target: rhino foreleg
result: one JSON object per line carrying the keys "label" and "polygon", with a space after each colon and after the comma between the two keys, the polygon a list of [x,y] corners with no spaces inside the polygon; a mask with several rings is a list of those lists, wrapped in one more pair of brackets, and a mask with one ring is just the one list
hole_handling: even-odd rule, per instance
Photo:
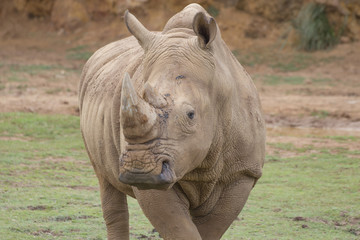
{"label": "rhino foreleg", "polygon": [[232,184],[224,189],[221,196],[213,210],[210,213],[203,217],[198,217],[193,219],[201,235],[202,239],[210,240],[214,239],[220,239],[221,237],[229,227],[239,214],[244,206],[253,187],[255,179],[250,177],[244,176],[242,179]]}
{"label": "rhino foreleg", "polygon": [[116,239],[129,239],[129,216],[126,195],[113,187],[109,182],[102,178],[103,177],[98,176],[100,189],[102,209],[103,211],[103,216],[106,224],[107,230],[107,237],[109,240]]}
{"label": "rhino foreleg", "polygon": [[166,191],[156,190],[139,190],[134,187],[133,189],[136,197],[144,213],[163,239],[180,239],[193,240],[202,239],[197,229],[190,216],[187,203],[180,199],[174,189],[170,189]]}

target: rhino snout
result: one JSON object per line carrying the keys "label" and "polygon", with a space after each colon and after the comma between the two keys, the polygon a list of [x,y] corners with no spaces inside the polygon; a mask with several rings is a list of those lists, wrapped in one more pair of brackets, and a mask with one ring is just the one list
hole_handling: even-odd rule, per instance
{"label": "rhino snout", "polygon": [[120,172],[119,181],[125,184],[131,185],[136,187],[141,190],[150,189],[155,189],[166,190],[170,188],[175,182],[175,176],[174,172],[171,168],[168,160],[164,160],[161,164],[161,170],[160,174],[155,174],[151,172],[145,173],[137,171],[139,170],[133,171],[126,171]]}

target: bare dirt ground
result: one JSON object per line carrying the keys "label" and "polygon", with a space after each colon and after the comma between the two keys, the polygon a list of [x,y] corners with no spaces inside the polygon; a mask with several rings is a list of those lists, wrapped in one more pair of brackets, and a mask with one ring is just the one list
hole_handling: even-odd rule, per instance
{"label": "bare dirt ground", "polygon": [[[341,44],[330,50],[311,53],[302,52],[283,44],[286,40],[281,39],[281,31],[276,29],[285,29],[284,24],[279,26],[269,25],[270,30],[266,38],[257,38],[253,39],[245,37],[241,25],[235,26],[232,19],[236,13],[239,20],[250,21],[249,17],[243,14],[230,12],[224,15],[224,11],[217,19],[224,39],[253,78],[260,94],[267,123],[271,125],[282,126],[342,128],[360,129],[360,42]],[[0,112],[19,111],[52,114],[78,114],[77,99],[77,88],[82,67],[86,60],[95,50],[109,42],[120,39],[129,35],[121,19],[106,19],[94,23],[90,23],[70,34],[61,30],[56,30],[45,21],[36,19],[20,22],[11,22],[0,31]],[[148,21],[149,16],[142,21]]]}

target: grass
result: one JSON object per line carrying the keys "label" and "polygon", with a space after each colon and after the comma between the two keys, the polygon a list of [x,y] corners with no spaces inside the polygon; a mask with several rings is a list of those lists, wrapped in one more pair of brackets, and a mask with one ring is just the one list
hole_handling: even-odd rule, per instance
{"label": "grass", "polygon": [[93,52],[90,51],[86,49],[90,48],[86,45],[79,45],[79,46],[72,48],[68,49],[67,52],[67,56],[66,54],[67,59],[72,60],[83,60],[85,61],[89,59],[93,53]]}
{"label": "grass", "polygon": [[311,78],[311,82],[317,84],[331,84],[329,85],[333,84],[334,79],[328,78]]}
{"label": "grass", "polygon": [[323,63],[328,63],[336,61],[341,61],[341,57],[317,57],[312,53],[296,51],[290,52],[281,51],[275,44],[272,48],[251,50],[245,49],[242,50],[238,49],[231,51],[234,55],[242,65],[247,66],[265,65],[274,69],[280,72],[294,72],[306,69],[312,66],[317,66]]}
{"label": "grass", "polygon": [[254,52],[246,50],[242,51],[238,50],[233,50],[232,52],[241,64],[245,66],[266,65],[275,69],[282,72],[293,72],[302,70],[307,68],[312,65],[316,64],[322,59],[317,59],[312,55],[308,53],[302,53],[298,52],[296,53],[288,54],[277,49],[269,51],[260,51]]}
{"label": "grass", "polygon": [[[5,64],[4,63],[2,67],[6,70],[3,76],[9,83],[23,83],[27,82],[31,79],[38,78],[43,79],[50,80],[54,78],[54,73],[60,71],[63,76],[66,72],[70,72],[79,71],[70,68],[58,65],[33,64],[28,65],[18,64]],[[27,84],[21,84],[16,87],[19,90],[23,90],[27,88]],[[0,90],[5,89],[4,85],[0,86]]]}
{"label": "grass", "polygon": [[31,76],[37,75],[44,72],[50,72],[56,70],[60,70],[69,72],[73,72],[78,71],[78,69],[74,69],[67,67],[59,65],[55,65],[35,64],[26,65],[20,64],[9,64],[5,65],[4,63],[3,67],[7,67],[8,71],[14,75],[19,74],[28,74]]}
{"label": "grass", "polygon": [[28,87],[28,85],[26,84],[20,84],[16,86],[16,89],[21,91],[25,91]]}
{"label": "grass", "polygon": [[352,136],[325,136],[325,138],[326,138],[338,141],[338,142],[351,141],[353,142],[360,141],[360,137]]}
{"label": "grass", "polygon": [[[0,235],[2,239],[105,239],[106,234],[101,209],[97,180],[85,152],[79,129],[79,117],[58,115],[53,116],[23,113],[0,113],[0,183]],[[358,239],[360,232],[360,197],[358,184],[360,180],[359,169],[359,151],[348,151],[345,147],[337,148],[332,151],[323,151],[312,146],[298,149],[292,143],[274,143],[267,146],[294,152],[293,157],[285,158],[277,154],[267,157],[263,176],[256,185],[242,213],[225,234],[224,239]],[[130,212],[131,239],[160,239],[142,213],[134,199],[128,197]],[[320,136],[319,141],[325,138],[331,141],[343,143],[349,141],[359,141],[358,137],[344,136]]]}
{"label": "grass", "polygon": [[90,58],[93,53],[91,52],[72,52],[67,54],[67,59],[74,60],[88,60]]}
{"label": "grass", "polygon": [[27,73],[31,75],[35,75],[39,73],[39,72],[48,71],[60,68],[59,66],[47,65],[41,65],[43,64],[35,65],[23,65],[11,64],[10,66],[9,64],[10,70],[11,72],[16,73]]}
{"label": "grass", "polygon": [[328,20],[325,10],[325,5],[315,3],[311,2],[303,6],[295,20],[293,22],[293,26],[297,31],[300,37],[299,46],[300,49],[308,51],[321,50],[329,48],[333,46],[338,42],[338,38]]}
{"label": "grass", "polygon": [[58,88],[49,89],[45,91],[46,93],[52,95],[52,94],[56,94],[62,92],[64,89],[60,87],[56,87]]}
{"label": "grass", "polygon": [[207,11],[211,16],[216,17],[220,14],[220,9],[219,9],[212,5],[210,5],[207,9]]}
{"label": "grass", "polygon": [[295,147],[292,143],[269,143],[267,144],[275,148],[288,151],[293,151]]}
{"label": "grass", "polygon": [[271,85],[280,85],[284,84],[295,85],[300,85],[304,83],[305,78],[300,76],[288,76],[270,75],[265,75],[260,77],[264,84]]}
{"label": "grass", "polygon": [[53,70],[55,69],[59,69],[62,67],[58,66],[51,65],[35,64],[28,65],[14,64],[10,64],[6,65],[2,65],[7,68],[6,69],[8,74],[4,74],[7,75],[7,80],[10,82],[28,82],[28,79],[32,78],[34,76],[44,72],[48,72]]}
{"label": "grass", "polygon": [[286,58],[282,60],[278,59],[274,63],[270,64],[271,67],[283,72],[292,72],[302,70],[307,68],[311,65],[314,64],[314,58],[309,55],[307,55],[299,53],[300,54],[295,54],[294,56]]}
{"label": "grass", "polygon": [[8,81],[13,82],[26,82],[27,80],[27,79],[16,75],[12,75],[8,77]]}
{"label": "grass", "polygon": [[[277,161],[269,161],[265,166],[264,177],[254,189],[250,198],[242,214],[243,220],[234,224],[233,231],[229,230],[223,239],[237,239],[235,234],[241,239],[357,239],[355,232],[360,230],[358,219],[355,225],[350,224],[359,217],[359,197],[357,184],[359,177],[355,175],[358,170],[357,159],[344,157],[340,155],[334,156],[330,154],[311,154],[301,157],[281,158]],[[241,227],[243,231],[237,231],[237,226]]]}
{"label": "grass", "polygon": [[316,110],[312,112],[311,111],[311,116],[316,117],[321,119],[325,118],[329,116],[329,112],[325,110]]}

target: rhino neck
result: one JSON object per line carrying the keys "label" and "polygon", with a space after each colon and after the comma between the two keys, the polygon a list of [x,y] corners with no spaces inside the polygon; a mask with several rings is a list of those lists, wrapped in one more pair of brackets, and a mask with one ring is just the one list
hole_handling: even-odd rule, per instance
{"label": "rhino neck", "polygon": [[214,136],[212,144],[206,157],[200,165],[189,173],[185,174],[183,178],[179,181],[179,185],[180,185],[184,193],[189,200],[191,209],[197,208],[213,197],[215,193],[215,189],[221,177],[221,173],[223,169],[224,162],[222,156],[222,136],[220,128],[218,128]]}
{"label": "rhino neck", "polygon": [[230,178],[233,180],[243,175],[247,175],[258,179],[261,175],[261,170],[264,159],[265,149],[265,124],[263,119],[261,106],[258,94],[255,86],[250,76],[237,60],[225,44],[217,44],[214,48],[214,58],[216,62],[216,73],[221,73],[221,75],[216,76],[218,85],[214,87],[219,94],[217,96],[217,104],[220,108],[217,115],[226,116],[227,120],[221,120],[223,129],[224,142],[223,151],[224,166],[221,175],[221,181],[228,182]]}

